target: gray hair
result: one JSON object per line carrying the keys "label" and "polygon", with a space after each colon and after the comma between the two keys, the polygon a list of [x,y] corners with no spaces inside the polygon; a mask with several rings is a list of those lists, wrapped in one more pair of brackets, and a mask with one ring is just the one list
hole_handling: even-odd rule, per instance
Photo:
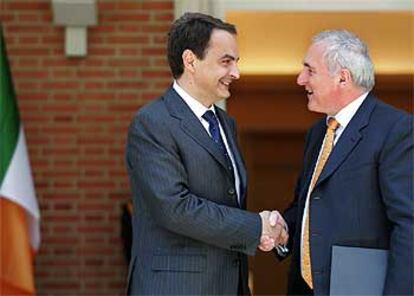
{"label": "gray hair", "polygon": [[324,54],[324,59],[329,72],[332,74],[336,73],[339,69],[344,68],[350,71],[354,84],[368,91],[372,89],[375,83],[374,72],[374,67],[368,52],[368,49],[365,43],[354,34],[345,30],[328,30],[317,34],[312,38],[312,42],[315,43],[323,42],[326,46]]}

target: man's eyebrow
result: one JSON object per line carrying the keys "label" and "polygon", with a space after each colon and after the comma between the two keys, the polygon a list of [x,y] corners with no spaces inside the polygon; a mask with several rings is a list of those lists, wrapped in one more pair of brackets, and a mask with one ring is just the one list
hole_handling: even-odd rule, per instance
{"label": "man's eyebrow", "polygon": [[313,67],[309,64],[307,62],[303,62],[303,64],[304,66],[313,70],[315,68]]}
{"label": "man's eyebrow", "polygon": [[239,61],[240,59],[241,58],[237,58],[229,54],[226,54],[222,56],[221,59],[227,59],[227,58],[232,60],[235,61]]}

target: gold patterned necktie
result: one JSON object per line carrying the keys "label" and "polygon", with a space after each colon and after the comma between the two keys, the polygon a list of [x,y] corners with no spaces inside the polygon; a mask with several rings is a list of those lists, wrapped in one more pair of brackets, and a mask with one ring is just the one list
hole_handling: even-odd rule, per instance
{"label": "gold patterned necktie", "polygon": [[313,283],[311,269],[310,249],[309,238],[309,227],[310,205],[310,195],[315,185],[332,150],[334,141],[335,130],[339,127],[339,123],[337,122],[335,118],[330,118],[327,124],[327,128],[322,147],[320,155],[314,170],[308,191],[309,200],[305,220],[302,243],[301,273],[303,278],[312,290],[313,288]]}

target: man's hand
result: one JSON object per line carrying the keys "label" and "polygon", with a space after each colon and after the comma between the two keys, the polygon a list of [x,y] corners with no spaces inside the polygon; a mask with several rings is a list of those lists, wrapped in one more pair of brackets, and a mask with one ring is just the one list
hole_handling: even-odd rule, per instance
{"label": "man's hand", "polygon": [[286,244],[288,240],[288,236],[287,227],[286,223],[281,215],[278,211],[264,211],[260,213],[262,221],[262,234],[260,240],[259,249],[263,251],[270,251],[277,245],[282,244]]}

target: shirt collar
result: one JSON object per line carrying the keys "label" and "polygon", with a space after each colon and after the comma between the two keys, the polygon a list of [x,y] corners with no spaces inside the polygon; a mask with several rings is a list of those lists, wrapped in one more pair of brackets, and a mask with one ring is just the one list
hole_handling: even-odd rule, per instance
{"label": "shirt collar", "polygon": [[173,87],[173,88],[180,96],[190,108],[196,116],[200,119],[202,119],[202,117],[206,111],[210,110],[216,113],[215,110],[214,105],[211,105],[209,109],[206,107],[189,94],[181,87],[179,85],[176,80],[174,80]]}
{"label": "shirt collar", "polygon": [[363,93],[363,94],[343,108],[334,116],[327,116],[326,121],[327,123],[329,119],[333,117],[337,120],[340,125],[340,127],[344,129],[349,123],[363,102],[367,96],[368,92]]}

